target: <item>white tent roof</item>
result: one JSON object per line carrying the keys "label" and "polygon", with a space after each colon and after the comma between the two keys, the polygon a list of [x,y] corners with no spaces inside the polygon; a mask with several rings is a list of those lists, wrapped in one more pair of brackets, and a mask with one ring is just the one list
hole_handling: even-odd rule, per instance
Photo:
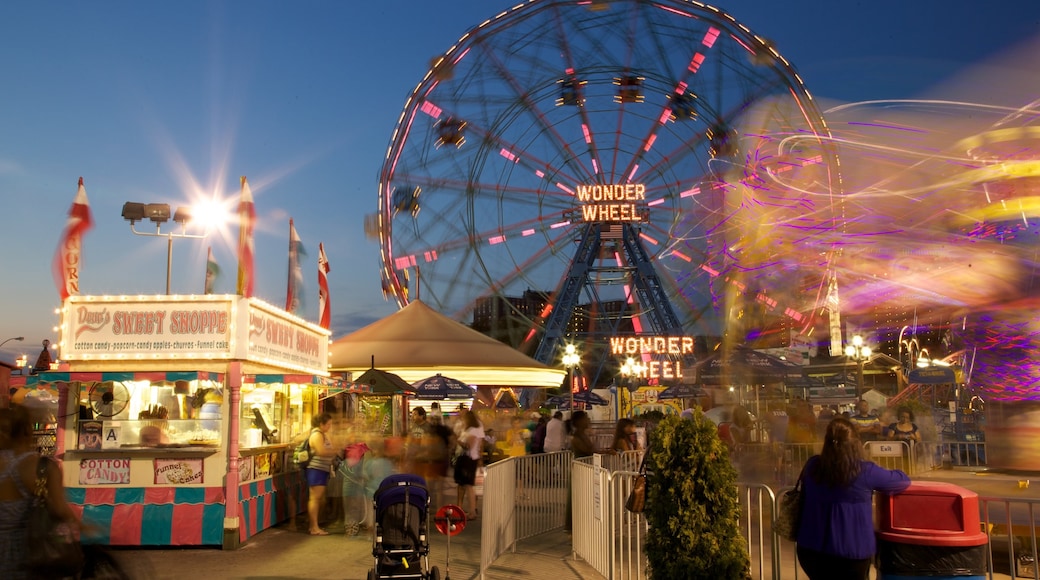
{"label": "white tent roof", "polygon": [[349,371],[356,376],[372,367],[393,373],[412,383],[438,373],[471,384],[483,387],[560,387],[567,371],[549,367],[507,345],[486,336],[435,311],[420,301],[414,301],[397,312],[333,342],[330,348],[330,370],[334,372]]}

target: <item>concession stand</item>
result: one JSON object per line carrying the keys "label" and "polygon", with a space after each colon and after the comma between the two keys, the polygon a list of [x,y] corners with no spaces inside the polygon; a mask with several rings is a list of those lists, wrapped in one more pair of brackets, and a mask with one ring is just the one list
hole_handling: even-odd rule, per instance
{"label": "concession stand", "polygon": [[235,548],[252,536],[305,508],[306,484],[291,462],[292,441],[308,431],[321,399],[346,387],[328,375],[329,331],[254,298],[231,295],[196,296],[71,296],[63,304],[60,346],[61,364],[58,370],[39,374],[38,382],[57,391],[54,455],[61,460],[68,500],[97,531],[84,539],[89,542],[128,546],[219,546]]}

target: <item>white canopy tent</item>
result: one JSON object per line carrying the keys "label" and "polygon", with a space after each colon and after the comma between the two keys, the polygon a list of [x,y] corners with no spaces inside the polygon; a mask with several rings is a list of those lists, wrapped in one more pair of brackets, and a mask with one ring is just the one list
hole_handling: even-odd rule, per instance
{"label": "white canopy tent", "polygon": [[372,367],[396,374],[410,384],[438,373],[484,388],[509,387],[560,387],[567,371],[547,366],[505,344],[488,337],[435,311],[417,299],[398,312],[334,341],[330,347],[330,371],[335,372],[351,372],[355,377]]}

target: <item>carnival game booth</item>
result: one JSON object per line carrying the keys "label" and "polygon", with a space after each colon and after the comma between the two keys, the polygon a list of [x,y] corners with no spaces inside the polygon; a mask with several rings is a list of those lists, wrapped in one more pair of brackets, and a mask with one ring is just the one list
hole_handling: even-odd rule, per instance
{"label": "carnival game booth", "polygon": [[229,549],[305,508],[306,487],[301,472],[291,467],[292,441],[308,432],[320,398],[344,386],[327,375],[329,331],[252,298],[208,295],[204,296],[69,297],[62,311],[60,354],[64,363],[59,371],[40,374],[39,382],[58,387],[56,456],[61,459],[69,502],[99,531],[84,539],[89,542],[125,546],[223,546]]}

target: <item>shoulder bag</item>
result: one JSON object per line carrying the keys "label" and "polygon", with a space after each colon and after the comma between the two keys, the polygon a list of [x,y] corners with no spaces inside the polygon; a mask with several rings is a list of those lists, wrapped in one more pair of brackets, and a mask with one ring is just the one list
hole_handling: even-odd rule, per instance
{"label": "shoulder bag", "polygon": [[647,482],[646,465],[646,459],[649,452],[649,447],[644,452],[643,457],[640,463],[638,474],[634,480],[632,489],[625,503],[625,508],[629,511],[637,514],[641,513],[645,510],[646,500],[646,486]]}
{"label": "shoulder bag", "polygon": [[84,564],[84,557],[81,547],[70,526],[54,519],[48,507],[47,466],[48,458],[41,456],[38,462],[34,495],[28,516],[27,529],[28,538],[27,547],[26,565],[32,576],[39,577],[63,577],[78,575]]}
{"label": "shoulder bag", "polygon": [[800,523],[804,499],[804,493],[802,486],[805,470],[804,466],[795,485],[780,496],[776,512],[776,519],[773,525],[773,530],[784,539],[791,541],[796,541]]}

